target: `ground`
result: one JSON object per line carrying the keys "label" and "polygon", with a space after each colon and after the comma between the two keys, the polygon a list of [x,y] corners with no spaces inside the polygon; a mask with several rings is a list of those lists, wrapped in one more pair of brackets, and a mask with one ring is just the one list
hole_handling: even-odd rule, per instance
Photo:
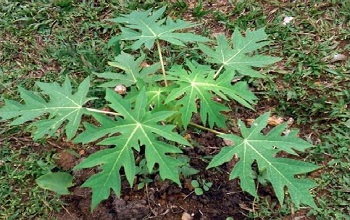
{"label": "ground", "polygon": [[[30,136],[31,129],[23,125],[10,126],[8,121],[0,121],[0,198],[0,219],[150,219],[246,219],[350,219],[349,199],[350,111],[350,63],[348,58],[350,49],[350,4],[342,0],[326,1],[208,1],[201,2],[193,1],[168,1],[167,15],[201,24],[193,29],[194,32],[213,37],[219,33],[225,33],[228,37],[237,27],[243,30],[265,27],[273,43],[260,52],[270,55],[281,57],[282,61],[260,71],[269,77],[262,80],[249,80],[250,87],[259,98],[255,111],[248,110],[232,102],[230,106],[234,111],[230,113],[229,128],[234,133],[239,132],[236,125],[238,118],[247,123],[266,111],[273,113],[269,126],[273,127],[281,121],[289,122],[290,127],[300,129],[300,137],[316,145],[298,159],[320,165],[322,168],[307,175],[319,184],[312,192],[319,209],[304,207],[296,211],[288,196],[284,204],[279,204],[271,187],[258,185],[259,199],[255,199],[241,190],[238,180],[228,180],[228,173],[235,164],[234,160],[216,169],[205,170],[209,158],[216,153],[226,144],[212,133],[191,127],[183,134],[194,146],[183,150],[191,159],[191,165],[200,172],[192,177],[181,176],[182,188],[169,181],[162,181],[157,173],[146,176],[139,173],[132,188],[124,179],[121,198],[113,194],[90,213],[91,190],[79,186],[92,174],[98,172],[98,168],[73,171],[73,167],[93,153],[100,150],[102,146],[73,144],[63,134],[35,142]],[[137,1],[72,1],[66,0],[34,1],[5,1],[0,8],[0,107],[4,105],[4,99],[19,99],[16,87],[32,88],[35,81],[62,82],[68,74],[75,84],[94,72],[104,72],[107,64],[118,52],[119,48],[108,48],[107,43],[110,38],[119,33],[119,28],[104,20],[138,9],[146,9],[162,5],[166,2],[153,0]],[[69,188],[70,194],[61,196],[37,186],[34,180],[49,170],[70,172],[74,177],[74,186]],[[214,184],[202,195],[196,195],[191,180],[205,181]],[[154,180],[142,187],[136,188],[146,179]],[[98,88],[92,92],[97,96],[103,92]],[[195,57],[189,47],[185,52]],[[168,62],[175,58],[168,53]]]}

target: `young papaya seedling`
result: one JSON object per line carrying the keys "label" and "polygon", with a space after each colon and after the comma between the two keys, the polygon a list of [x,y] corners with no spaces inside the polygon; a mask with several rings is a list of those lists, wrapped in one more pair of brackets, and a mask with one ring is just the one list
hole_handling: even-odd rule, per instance
{"label": "young papaya seedling", "polygon": [[[119,72],[94,73],[105,81],[100,86],[105,88],[105,96],[102,103],[109,103],[104,110],[90,108],[95,98],[88,96],[90,89],[99,86],[91,83],[89,77],[82,81],[75,90],[68,77],[62,85],[55,83],[36,83],[41,91],[33,92],[19,87],[21,101],[5,100],[4,106],[0,108],[0,117],[14,125],[29,123],[32,128],[34,140],[51,136],[59,130],[76,143],[88,144],[93,142],[107,147],[90,155],[75,167],[74,170],[99,167],[99,171],[91,176],[82,186],[92,189],[92,210],[102,201],[108,198],[112,189],[115,194],[121,196],[123,175],[132,187],[138,171],[135,160],[135,153],[141,154],[145,160],[146,171],[150,173],[157,171],[161,179],[168,179],[181,186],[180,173],[194,174],[198,172],[190,168],[189,159],[178,159],[186,157],[184,149],[191,144],[181,134],[192,126],[215,133],[221,138],[229,140],[232,144],[223,148],[210,162],[207,168],[217,167],[237,157],[238,161],[230,173],[229,179],[239,178],[242,189],[257,198],[256,183],[252,173],[252,164],[256,163],[259,171],[264,172],[264,179],[271,184],[280,203],[284,202],[286,190],[297,207],[301,204],[317,207],[309,190],[316,186],[311,180],[299,176],[319,168],[318,166],[297,160],[277,157],[281,151],[295,156],[314,146],[297,136],[297,131],[285,132],[287,124],[278,125],[265,134],[261,131],[267,127],[269,112],[257,118],[249,128],[239,121],[240,134],[225,133],[214,129],[227,128],[228,111],[233,111],[228,106],[229,101],[253,110],[258,99],[249,88],[247,79],[264,78],[257,68],[263,68],[280,60],[280,58],[259,54],[258,50],[270,43],[264,29],[247,30],[244,35],[236,28],[230,38],[220,34],[213,42],[206,37],[185,31],[197,25],[183,20],[164,17],[166,6],[157,10],[137,11],[109,20],[120,25],[121,33],[116,39],[123,41],[133,41],[130,47],[126,47],[109,65],[118,69]],[[193,50],[203,53],[203,59],[199,62],[183,56],[184,62],[164,63],[162,42],[178,48],[185,47],[190,43]],[[160,59],[147,66],[140,65],[148,56]],[[201,188],[198,184],[197,194],[202,187],[206,192],[212,185],[208,182],[203,182]],[[193,123],[193,115],[199,113],[201,124]],[[122,88],[122,92],[113,90],[117,87]],[[155,54],[152,49],[155,44],[157,48]],[[61,192],[67,192],[64,187]],[[130,49],[130,53],[124,52]]]}

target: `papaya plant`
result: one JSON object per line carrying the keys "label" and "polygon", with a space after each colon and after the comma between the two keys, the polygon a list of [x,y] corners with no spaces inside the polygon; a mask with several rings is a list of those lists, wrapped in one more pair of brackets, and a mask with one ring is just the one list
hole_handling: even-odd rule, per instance
{"label": "papaya plant", "polygon": [[[157,171],[163,180],[168,179],[181,186],[180,172],[182,167],[190,167],[188,160],[183,160],[183,149],[191,145],[181,134],[191,125],[215,133],[221,138],[231,141],[233,145],[224,147],[209,163],[207,169],[219,166],[235,158],[239,159],[230,174],[229,179],[239,178],[242,189],[257,198],[256,183],[252,175],[252,164],[256,163],[259,171],[272,186],[280,203],[284,202],[286,190],[297,207],[301,204],[317,207],[309,190],[316,185],[311,180],[297,176],[318,169],[316,165],[292,159],[277,157],[281,151],[295,156],[313,146],[297,136],[297,131],[283,132],[288,128],[286,124],[279,125],[268,132],[261,132],[266,128],[270,112],[266,113],[257,118],[249,128],[239,121],[241,135],[221,132],[227,127],[228,102],[233,102],[253,110],[258,99],[250,89],[246,80],[266,77],[256,68],[263,68],[280,60],[280,58],[259,54],[259,49],[269,44],[268,36],[263,29],[248,31],[243,35],[239,29],[235,29],[231,38],[219,34],[215,40],[184,31],[197,25],[180,19],[174,20],[169,17],[164,17],[166,6],[157,10],[137,11],[109,20],[120,26],[121,34],[113,38],[113,42],[133,42],[108,64],[117,70],[93,74],[105,82],[97,86],[88,76],[74,89],[68,76],[63,84],[36,82],[39,92],[30,91],[21,87],[18,90],[22,101],[4,99],[4,105],[0,109],[0,117],[12,125],[28,123],[32,130],[34,139],[40,139],[54,135],[58,130],[76,143],[95,143],[108,146],[103,150],[98,151],[86,158],[73,169],[77,170],[99,166],[99,171],[91,176],[82,186],[92,188],[92,210],[102,201],[110,196],[110,188],[120,197],[123,176],[132,186],[138,171],[134,153],[143,154],[146,169],[150,173]],[[165,64],[164,45],[178,49],[182,47],[191,47],[204,57],[200,61],[185,57],[178,62]],[[88,96],[90,90],[96,86],[105,87],[104,101],[109,105],[102,109],[91,108],[92,104],[97,98]],[[150,56],[158,58],[159,62],[143,65]],[[202,124],[195,124],[192,119],[198,113]],[[124,89],[122,93],[116,92],[115,87]]]}

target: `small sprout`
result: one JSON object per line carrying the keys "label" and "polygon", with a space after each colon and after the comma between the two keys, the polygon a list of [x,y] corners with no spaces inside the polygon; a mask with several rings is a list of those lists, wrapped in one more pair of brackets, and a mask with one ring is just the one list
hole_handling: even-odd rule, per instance
{"label": "small sprout", "polygon": [[199,196],[202,195],[203,195],[204,192],[203,191],[201,188],[195,188],[195,194]]}
{"label": "small sprout", "polygon": [[199,187],[199,182],[196,180],[192,180],[191,183],[191,185],[195,188]]}
{"label": "small sprout", "polygon": [[208,190],[212,187],[213,183],[211,182],[206,182],[205,180],[201,180],[197,181],[198,180],[193,180],[192,179],[191,184],[194,189],[195,194],[199,196],[204,194],[205,191],[210,191]]}

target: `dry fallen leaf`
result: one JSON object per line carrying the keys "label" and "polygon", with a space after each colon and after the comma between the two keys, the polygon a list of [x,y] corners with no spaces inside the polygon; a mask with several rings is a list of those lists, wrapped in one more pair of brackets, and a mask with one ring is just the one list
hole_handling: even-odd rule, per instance
{"label": "dry fallen leaf", "polygon": [[291,22],[294,18],[295,17],[287,16],[285,17],[284,18],[282,24],[285,25],[286,25]]}
{"label": "dry fallen leaf", "polygon": [[276,126],[284,122],[284,119],[281,117],[273,116],[269,118],[268,121],[268,125],[275,126]]}
{"label": "dry fallen leaf", "polygon": [[79,155],[84,155],[85,153],[85,149],[84,151],[83,149],[79,151]]}
{"label": "dry fallen leaf", "polygon": [[150,66],[151,65],[144,61],[139,65],[143,68],[145,68]]}
{"label": "dry fallen leaf", "polygon": [[[272,116],[270,117],[269,117],[268,121],[268,125],[272,126],[276,126],[283,123],[284,121],[285,120],[281,117],[276,116]],[[254,121],[254,119],[246,119],[246,120],[248,124],[249,125],[251,126]],[[292,119],[294,121],[291,117],[290,119]]]}
{"label": "dry fallen leaf", "polygon": [[223,139],[224,143],[226,146],[230,146],[234,145],[233,141],[232,141],[228,139]]}
{"label": "dry fallen leaf", "polygon": [[185,211],[182,215],[181,220],[193,220],[193,216],[186,212]]}
{"label": "dry fallen leaf", "polygon": [[191,135],[189,134],[185,134],[184,137],[186,140],[190,140],[191,139]]}
{"label": "dry fallen leaf", "polygon": [[287,122],[288,126],[290,126],[294,123],[294,119],[291,117],[289,118],[288,118]]}
{"label": "dry fallen leaf", "polygon": [[340,61],[347,60],[347,56],[343,54],[335,54],[330,62],[335,62]]}
{"label": "dry fallen leaf", "polygon": [[127,94],[126,93],[126,87],[124,85],[120,84],[116,86],[114,90],[116,92],[121,95]]}

